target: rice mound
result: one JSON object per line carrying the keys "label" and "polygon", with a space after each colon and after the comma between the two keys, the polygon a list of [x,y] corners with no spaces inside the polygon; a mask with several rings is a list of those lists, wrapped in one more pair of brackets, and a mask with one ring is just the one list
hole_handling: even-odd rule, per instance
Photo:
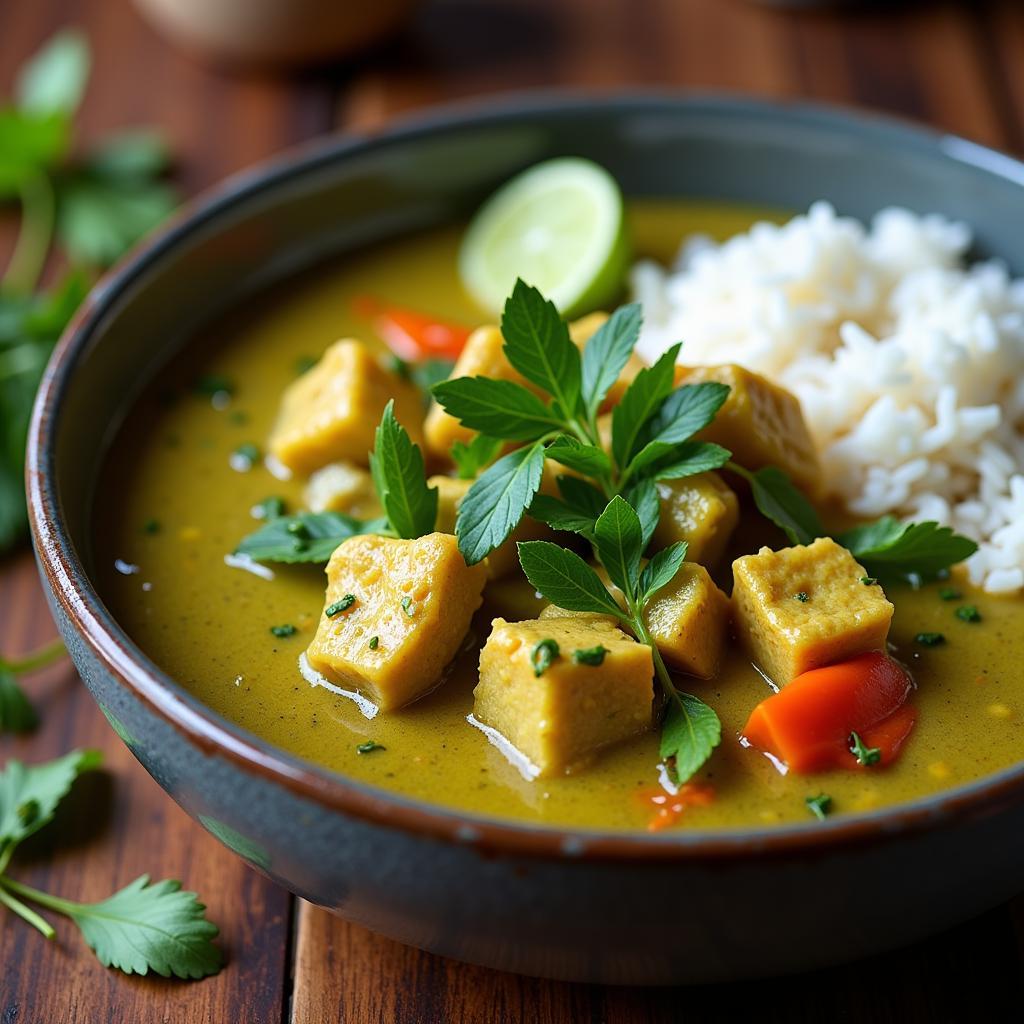
{"label": "rice mound", "polygon": [[690,364],[738,363],[773,379],[797,394],[822,457],[827,487],[854,514],[935,520],[977,540],[980,549],[966,562],[970,580],[992,592],[1015,592],[1024,587],[1024,280],[1013,280],[998,261],[966,264],[972,231],[964,224],[893,208],[878,213],[868,228],[822,202],[782,226],[764,222],[720,245],[700,237],[686,240],[672,269],[641,261],[632,270],[632,288],[646,319],[637,350],[650,361],[682,338],[681,361]]}

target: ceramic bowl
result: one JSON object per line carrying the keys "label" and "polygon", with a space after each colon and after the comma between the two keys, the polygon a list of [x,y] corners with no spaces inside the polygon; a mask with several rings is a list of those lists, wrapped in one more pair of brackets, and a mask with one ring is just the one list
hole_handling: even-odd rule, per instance
{"label": "ceramic bowl", "polygon": [[971,143],[882,120],[822,109],[726,99],[639,95],[573,97],[544,95],[429,113],[370,137],[340,136],[239,176],[200,200],[96,287],[53,356],[34,411],[27,474],[35,547],[54,615],[81,675],[113,726],[160,785],[197,820],[257,868],[298,894],[375,931],[440,954],[516,972],[596,983],[674,983],[745,978],[809,969],[907,943],[995,905],[1021,889],[1024,858],[1024,766],[925,800],[871,813],[783,827],[710,832],[600,833],[514,824],[425,805],[349,780],[284,753],[211,712],[148,659],[106,609],[93,584],[91,508],[101,455],[127,403],[200,324],[280,278],[371,242],[466,215],[495,185],[536,160],[571,153],[605,164],[630,195],[706,197],[798,210],[825,196],[844,213],[866,217],[890,203],[965,219],[975,227],[980,249],[1024,269],[1024,234],[1019,229],[1024,165]]}

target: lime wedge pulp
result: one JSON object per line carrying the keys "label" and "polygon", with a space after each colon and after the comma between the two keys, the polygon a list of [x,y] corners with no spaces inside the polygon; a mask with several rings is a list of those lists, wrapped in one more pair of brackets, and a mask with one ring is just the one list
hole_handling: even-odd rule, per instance
{"label": "lime wedge pulp", "polygon": [[540,290],[567,317],[574,317],[612,303],[620,294],[629,259],[622,194],[614,178],[597,164],[580,158],[558,158],[532,166],[509,181],[487,200],[474,217],[464,237],[459,256],[459,270],[465,288],[479,305],[493,314],[499,314],[518,277]]}

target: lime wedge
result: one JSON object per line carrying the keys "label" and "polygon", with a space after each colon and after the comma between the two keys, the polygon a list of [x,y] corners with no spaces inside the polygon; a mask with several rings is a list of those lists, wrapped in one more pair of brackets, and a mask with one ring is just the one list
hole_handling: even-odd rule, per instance
{"label": "lime wedge", "polygon": [[558,158],[536,165],[513,178],[486,201],[473,219],[462,242],[458,265],[464,286],[478,304],[493,314],[499,314],[518,277],[537,288],[567,317],[574,317],[612,303],[621,291],[629,260],[622,194],[615,180],[600,166],[580,158]]}

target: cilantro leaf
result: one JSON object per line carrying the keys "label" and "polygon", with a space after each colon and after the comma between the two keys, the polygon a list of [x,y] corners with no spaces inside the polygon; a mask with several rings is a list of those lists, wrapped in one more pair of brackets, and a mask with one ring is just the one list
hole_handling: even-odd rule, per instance
{"label": "cilantro leaf", "polygon": [[640,519],[635,510],[618,494],[609,503],[596,522],[594,531],[595,545],[599,559],[607,571],[612,582],[631,599],[635,598],[643,541]]}
{"label": "cilantro leaf", "polygon": [[555,398],[564,417],[572,417],[578,412],[581,384],[581,361],[579,351],[570,339],[567,327],[553,303],[545,299],[537,289],[517,280],[512,293],[505,305],[500,329],[505,340],[504,353],[514,368],[524,377]]}
{"label": "cilantro leaf", "polygon": [[576,510],[566,503],[550,495],[538,493],[527,511],[531,517],[546,523],[554,529],[579,534],[589,539],[593,538],[596,517],[592,517]]}
{"label": "cilantro leaf", "polygon": [[90,904],[59,902],[65,906],[54,908],[67,913],[78,926],[87,943],[104,966],[117,968],[125,973],[145,975],[151,970],[164,977],[176,976],[186,979],[197,979],[217,973],[222,965],[221,951],[211,942],[220,930],[205,917],[205,907],[192,892],[182,891],[179,881],[166,880],[150,885],[148,876],[144,875],[104,900]]}
{"label": "cilantro leaf", "polygon": [[613,411],[612,422],[612,453],[620,469],[627,467],[641,446],[644,428],[659,409],[665,399],[671,392],[675,370],[675,364],[681,345],[676,343],[655,364],[640,371],[634,379]]}
{"label": "cilantro leaf", "polygon": [[610,390],[615,385],[636,345],[642,322],[642,311],[639,304],[631,304],[618,308],[587,342],[582,356],[582,394],[588,418],[593,418]]}
{"label": "cilantro leaf", "polygon": [[73,29],[66,29],[53,36],[19,71],[15,88],[16,101],[21,110],[37,114],[61,113],[73,114],[80,104],[89,76],[91,60],[88,43],[83,34]]}
{"label": "cilantro leaf", "polygon": [[568,468],[591,477],[600,477],[611,471],[611,463],[606,451],[596,446],[583,443],[570,435],[562,435],[554,439],[546,450],[546,457]]}
{"label": "cilantro leaf", "polygon": [[460,550],[468,565],[476,564],[506,540],[532,502],[540,486],[544,460],[544,448],[539,442],[504,455],[488,468],[471,486],[459,504],[456,522],[456,532]]}
{"label": "cilantro leaf", "polygon": [[438,403],[465,427],[495,437],[512,440],[534,440],[562,425],[561,420],[532,392],[522,385],[511,381],[478,376],[457,378],[442,382],[434,387],[433,394]]}
{"label": "cilantro leaf", "polygon": [[[647,471],[654,480],[675,480],[720,468],[726,464],[732,455],[728,450],[714,443],[687,441],[671,447],[671,454]],[[634,467],[638,463],[647,470],[641,461],[643,451],[634,462]]]}
{"label": "cilantro leaf", "polygon": [[[14,846],[43,827],[51,821],[58,805],[82,772],[96,768],[101,762],[101,752],[93,750],[79,750],[47,763],[28,765],[11,758],[0,773],[0,854]],[[26,806],[33,806],[34,812],[29,818],[19,812]]]}
{"label": "cilantro leaf", "polygon": [[711,708],[697,697],[678,691],[670,699],[665,720],[663,724],[660,743],[660,756],[667,761],[670,775],[679,784],[685,783],[701,768],[721,739],[721,725],[717,715]]}
{"label": "cilantro leaf", "polygon": [[580,556],[565,548],[547,541],[528,541],[517,544],[520,564],[531,585],[549,601],[566,610],[603,613],[622,618],[622,611],[597,574]]}
{"label": "cilantro leaf", "polygon": [[394,403],[392,399],[385,408],[381,421],[376,430],[374,450],[370,457],[370,468],[377,493],[392,529],[401,538],[414,539],[434,531],[437,519],[438,491],[436,487],[429,487],[426,481],[423,456],[418,446],[412,442],[407,432],[394,416]]}
{"label": "cilantro leaf", "polygon": [[29,732],[38,725],[38,717],[32,705],[18,683],[15,675],[0,665],[0,733],[8,732],[18,734]]}
{"label": "cilantro leaf", "polygon": [[489,464],[494,460],[502,446],[502,440],[478,433],[468,444],[458,441],[454,442],[450,453],[460,479],[473,479]]}
{"label": "cilantro leaf", "polygon": [[302,512],[297,514],[275,518],[244,538],[235,549],[235,555],[244,555],[261,562],[302,563],[325,563],[341,543],[350,537],[359,534],[383,532],[388,526],[385,520],[362,521],[338,512],[326,512],[318,513]]}
{"label": "cilantro leaf", "polygon": [[884,516],[875,522],[856,527],[839,535],[836,539],[876,575],[909,575],[932,576],[969,557],[977,550],[977,543],[935,522],[903,523],[891,516]]}
{"label": "cilantro leaf", "polygon": [[659,551],[650,559],[641,572],[638,587],[640,603],[644,603],[658,591],[671,582],[678,572],[686,557],[688,545],[686,541],[672,543],[674,544]]}

